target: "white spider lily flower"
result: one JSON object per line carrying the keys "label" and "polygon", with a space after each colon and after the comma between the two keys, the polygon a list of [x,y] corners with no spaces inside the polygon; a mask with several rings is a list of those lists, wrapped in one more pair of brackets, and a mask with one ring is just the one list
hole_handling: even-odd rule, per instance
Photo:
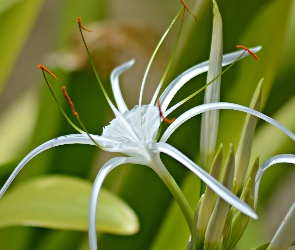
{"label": "white spider lily flower", "polygon": [[[59,137],[44,143],[29,153],[18,165],[0,191],[1,198],[15,177],[28,161],[43,151],[53,147],[68,144],[84,144],[95,145],[95,141],[100,148],[106,151],[123,153],[128,157],[116,157],[107,162],[100,170],[94,183],[91,197],[89,215],[89,227],[90,249],[97,249],[96,240],[96,210],[98,197],[103,181],[107,175],[113,168],[126,163],[131,163],[145,165],[151,167],[159,176],[164,182],[171,192],[180,206],[188,223],[190,228],[193,223],[193,214],[181,191],[163,164],[160,159],[160,152],[165,153],[176,159],[202,179],[205,183],[223,199],[247,215],[253,218],[258,218],[254,211],[215,179],[200,167],[175,148],[166,143],[167,139],[180,125],[193,116],[208,110],[229,109],[235,109],[250,113],[260,117],[267,117],[259,113],[240,105],[218,103],[199,106],[186,112],[175,120],[168,128],[158,143],[157,140],[159,127],[162,119],[159,115],[158,107],[154,105],[155,96],[149,105],[139,105],[130,110],[127,107],[121,93],[119,83],[119,76],[133,65],[134,59],[114,69],[111,75],[111,83],[115,99],[118,109],[108,100],[111,107],[114,112],[116,117],[109,125],[105,127],[101,136],[95,135],[91,135],[91,139],[86,133],[68,135]],[[162,110],[165,116],[182,104],[179,103],[167,110],[169,103],[180,88],[191,79],[199,74],[208,70],[208,60],[191,68],[180,75],[165,89],[159,99],[160,101]],[[249,54],[246,52],[240,57],[242,50],[223,56],[223,66],[232,63],[238,58],[242,58]],[[257,52],[262,47],[256,47],[251,50]]]}

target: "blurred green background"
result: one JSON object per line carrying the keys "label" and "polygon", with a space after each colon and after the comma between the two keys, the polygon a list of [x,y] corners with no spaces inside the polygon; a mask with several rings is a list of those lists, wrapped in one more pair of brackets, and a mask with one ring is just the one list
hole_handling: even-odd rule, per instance
{"label": "blurred green background", "polygon": [[[60,89],[65,85],[84,123],[91,133],[100,134],[113,116],[96,82],[78,33],[76,18],[81,15],[84,25],[95,32],[85,34],[90,50],[106,88],[110,94],[109,74],[114,67],[132,58],[136,58],[136,65],[121,77],[122,92],[127,104],[131,108],[137,104],[141,80],[148,61],[159,39],[181,6],[180,0],[143,1],[127,0],[87,0],[83,1],[57,0],[0,0],[0,23],[1,30],[0,53],[0,180],[1,186],[19,161],[33,148],[46,141],[61,135],[75,133],[74,129],[64,119],[48,90],[37,64],[42,63],[59,77],[59,81],[49,78],[51,85],[67,113],[72,117],[70,110],[63,98]],[[236,45],[242,44],[248,47],[262,45],[263,49],[258,54],[260,61],[256,62],[250,57],[238,63],[222,77],[221,100],[248,106],[259,79],[264,78],[262,111],[287,126],[291,131],[295,131],[295,117],[294,113],[295,99],[295,0],[264,0],[256,1],[218,0],[218,4],[223,18],[224,32],[224,53],[234,51]],[[185,248],[189,234],[185,221],[168,190],[152,170],[145,167],[125,165],[115,170],[106,178],[105,187],[126,201],[138,217],[140,225],[139,233],[127,236],[99,233],[99,249],[131,249],[176,250]],[[294,186],[295,171],[293,167],[281,164],[269,170],[262,179],[258,209],[259,220],[251,223],[239,245],[239,249],[247,249],[269,241],[295,197]],[[27,181],[37,179],[46,175],[75,176],[92,182],[100,167],[115,154],[103,152],[95,147],[79,145],[68,145],[48,150],[30,161],[13,183],[10,190]],[[190,0],[189,5],[199,20],[195,23],[192,16],[186,14],[183,31],[176,58],[165,84],[189,67],[209,58],[212,23],[212,1]],[[58,230],[35,227],[12,226],[0,229],[1,250],[19,250],[88,249],[86,230]],[[278,153],[294,153],[294,142],[281,132],[260,121],[255,137],[253,148],[253,158],[260,153],[261,162]],[[198,163],[200,116],[186,122],[168,141]],[[178,30],[180,19],[162,46],[150,73],[144,95],[144,103],[149,101],[168,63]],[[222,111],[218,141],[223,143],[226,151],[230,142],[237,146],[245,115],[234,111]],[[193,207],[198,200],[199,180],[179,164],[163,155],[162,159],[175,179],[183,189]],[[204,85],[206,77],[205,73],[190,82],[176,96],[173,102],[177,102]],[[202,103],[203,94],[199,94],[170,116],[176,117],[189,108]],[[20,214],[23,206],[20,202],[18,209]]]}

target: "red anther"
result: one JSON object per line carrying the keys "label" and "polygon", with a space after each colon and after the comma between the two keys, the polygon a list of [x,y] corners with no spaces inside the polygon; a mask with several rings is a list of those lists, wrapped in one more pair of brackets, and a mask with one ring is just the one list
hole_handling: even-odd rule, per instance
{"label": "red anther", "polygon": [[46,72],[57,80],[59,79],[55,76],[57,75],[55,75],[49,70],[41,64],[38,64],[38,68],[43,69],[41,70]]}
{"label": "red anther", "polygon": [[181,0],[181,2],[183,5],[185,9],[182,17],[182,21],[183,21],[185,14],[185,10],[186,10],[194,17],[196,22],[197,22],[197,18],[196,17],[191,11],[187,5],[184,1],[185,0]]}
{"label": "red anther", "polygon": [[66,90],[66,87],[64,86],[63,85],[62,89],[64,96],[68,103],[71,109],[73,114],[77,117],[79,118],[79,114],[78,113],[75,109],[74,105],[69,96]]}
{"label": "red anther", "polygon": [[255,53],[250,50],[250,49],[245,46],[241,45],[238,45],[235,47],[243,49],[253,56],[256,61],[259,61],[259,59]]}
{"label": "red anther", "polygon": [[78,17],[77,21],[79,25],[79,27],[86,31],[90,32],[94,32],[93,31],[88,29],[84,26],[82,25],[81,21],[81,17]]}
{"label": "red anther", "polygon": [[163,121],[169,124],[173,123],[175,120],[175,118],[171,119],[169,119],[166,117],[164,117],[164,115],[161,109],[161,106],[160,101],[158,98],[157,104],[159,112],[160,117],[164,120]]}

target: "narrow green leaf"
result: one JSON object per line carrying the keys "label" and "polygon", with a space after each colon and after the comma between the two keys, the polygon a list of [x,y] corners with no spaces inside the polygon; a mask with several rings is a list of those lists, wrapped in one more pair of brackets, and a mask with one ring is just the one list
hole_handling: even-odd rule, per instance
{"label": "narrow green leaf", "polygon": [[204,198],[204,193],[200,198],[198,202],[194,216],[194,223],[192,231],[191,240],[191,250],[195,250],[196,248],[196,247],[197,241],[196,243],[197,237],[197,223],[199,218],[199,214],[201,206],[202,203]]}
{"label": "narrow green leaf", "polygon": [[222,249],[224,249],[230,239],[232,231],[232,223],[234,211],[233,213],[233,209],[234,210],[232,207],[228,213],[224,227],[222,234],[223,236],[223,245]]}
{"label": "narrow green leaf", "polygon": [[[225,201],[219,197],[218,198],[216,204],[213,211],[206,231],[205,238],[204,249],[213,250],[215,249],[218,243],[223,231],[227,216],[230,205]],[[223,175],[222,180],[222,184],[230,190],[232,190],[233,180],[234,174],[235,158],[233,145],[231,143],[229,154],[224,167]]]}
{"label": "narrow green leaf", "polygon": [[[52,176],[37,178],[19,185],[5,195],[0,201],[0,227],[4,227],[18,225],[22,225],[71,230],[87,231],[88,227],[88,206],[91,190],[91,183],[85,180],[66,176]],[[127,235],[136,233],[138,230],[138,221],[136,216],[130,207],[119,198],[104,189],[101,193],[99,203],[97,214],[97,231],[104,232]]]}
{"label": "narrow green leaf", "polygon": [[[201,205],[198,217],[197,228],[197,249],[203,249],[205,234],[208,224],[213,208],[216,197],[216,195],[210,188],[206,187],[206,188],[203,201]],[[223,145],[221,144],[217,153],[213,161],[211,168],[210,173],[214,178],[219,179],[221,169],[222,165],[223,155]]]}
{"label": "narrow green leaf", "polygon": [[[208,112],[205,112],[202,116],[201,141],[200,146],[202,165],[204,169],[208,170],[211,164],[214,157],[216,143],[218,130],[219,120],[219,111],[212,111]],[[222,29],[222,19],[216,2],[213,0],[213,14],[214,12],[212,38],[210,55],[209,68],[207,78],[207,82],[209,82],[222,72],[222,67],[223,42]],[[221,79],[220,77],[206,88],[205,92],[204,103],[218,102],[220,99],[220,89]]]}
{"label": "narrow green leaf", "polygon": [[[231,237],[227,244],[225,248],[226,250],[230,250],[234,248],[243,234],[250,220],[250,217],[245,215],[236,209],[234,209],[234,216],[232,226],[232,230]],[[253,195],[253,188],[252,190],[253,184],[253,180],[249,177],[243,189],[240,199],[252,207],[254,206]]]}
{"label": "narrow green leaf", "polygon": [[[257,121],[257,117],[247,114],[244,125],[239,144],[236,155],[235,176],[236,181],[235,182],[235,188],[234,193],[238,193],[242,186],[243,185],[246,173],[247,172],[250,159],[252,146],[252,142],[256,126]],[[252,100],[250,104],[250,108],[259,111],[260,107],[261,99],[261,91],[263,79],[259,83],[252,98]]]}

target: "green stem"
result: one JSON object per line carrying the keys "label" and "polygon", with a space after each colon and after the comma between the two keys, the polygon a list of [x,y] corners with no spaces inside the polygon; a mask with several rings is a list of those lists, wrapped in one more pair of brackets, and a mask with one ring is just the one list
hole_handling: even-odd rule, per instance
{"label": "green stem", "polygon": [[170,191],[174,197],[180,208],[186,220],[189,227],[191,233],[192,233],[193,219],[193,213],[186,199],[181,190],[160,159],[159,154],[157,154],[153,159],[153,160],[150,167],[154,170],[163,181]]}

